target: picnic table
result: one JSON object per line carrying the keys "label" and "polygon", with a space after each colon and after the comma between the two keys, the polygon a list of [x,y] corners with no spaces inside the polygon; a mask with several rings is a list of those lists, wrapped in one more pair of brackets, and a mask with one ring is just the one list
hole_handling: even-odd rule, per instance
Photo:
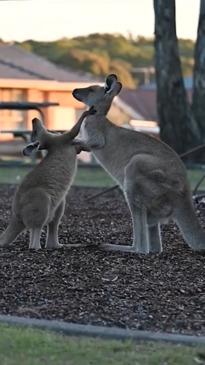
{"label": "picnic table", "polygon": [[[39,113],[42,120],[44,120],[44,114],[42,110],[42,109],[47,108],[53,106],[57,106],[60,104],[56,102],[44,102],[40,103],[36,102],[0,102],[0,110],[6,109],[9,110],[37,110]],[[19,137],[23,139],[26,143],[30,141],[31,131],[27,130],[0,130],[0,133],[6,134],[11,133],[15,139],[16,138]]]}

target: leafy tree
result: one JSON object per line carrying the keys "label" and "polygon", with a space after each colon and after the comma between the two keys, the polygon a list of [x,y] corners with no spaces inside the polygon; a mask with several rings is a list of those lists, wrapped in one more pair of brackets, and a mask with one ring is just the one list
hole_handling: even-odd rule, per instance
{"label": "leafy tree", "polygon": [[84,50],[73,48],[68,52],[60,57],[58,61],[61,65],[68,66],[74,69],[79,69],[88,72],[92,73],[97,76],[99,76],[106,75],[109,71],[109,61],[108,57],[94,53]]}
{"label": "leafy tree", "polygon": [[111,60],[109,72],[112,73],[114,73],[118,75],[119,79],[122,83],[122,84],[127,86],[128,88],[132,88],[131,89],[136,87],[136,81],[134,81],[132,76],[131,75],[130,65],[120,60],[113,60],[112,62]]}

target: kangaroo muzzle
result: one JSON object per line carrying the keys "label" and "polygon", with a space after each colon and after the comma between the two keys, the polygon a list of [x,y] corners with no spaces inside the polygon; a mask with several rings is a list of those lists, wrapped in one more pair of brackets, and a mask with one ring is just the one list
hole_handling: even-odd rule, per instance
{"label": "kangaroo muzzle", "polygon": [[72,93],[73,97],[79,101],[82,101],[82,98],[81,98],[79,89],[74,89]]}

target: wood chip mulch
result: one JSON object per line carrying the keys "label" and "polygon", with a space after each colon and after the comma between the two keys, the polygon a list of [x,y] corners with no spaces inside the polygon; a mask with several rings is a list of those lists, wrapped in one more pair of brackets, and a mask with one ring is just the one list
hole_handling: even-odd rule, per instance
{"label": "wood chip mulch", "polygon": [[[133,254],[114,252],[106,252],[99,248],[100,243],[110,243],[129,244],[131,240],[132,229],[130,215],[122,194],[118,191],[114,191],[93,201],[86,202],[85,198],[99,191],[98,189],[73,187],[69,193],[65,214],[60,229],[60,242],[65,244],[65,248],[49,252],[43,249],[38,252],[28,251],[28,234],[21,234],[11,246],[0,250],[0,313],[37,318],[52,319],[58,319],[71,322],[96,325],[126,327],[144,330],[162,331],[178,333],[205,335],[205,254],[192,252],[184,242],[177,228],[173,223],[163,227],[163,253],[159,255],[151,254],[146,256]],[[11,205],[15,187],[10,185],[0,185],[0,231],[4,230],[8,223],[11,211]],[[195,200],[196,212],[205,230],[205,199]],[[73,249],[66,248],[66,243],[80,243],[92,246]],[[45,240],[45,231],[42,236],[42,244]]]}

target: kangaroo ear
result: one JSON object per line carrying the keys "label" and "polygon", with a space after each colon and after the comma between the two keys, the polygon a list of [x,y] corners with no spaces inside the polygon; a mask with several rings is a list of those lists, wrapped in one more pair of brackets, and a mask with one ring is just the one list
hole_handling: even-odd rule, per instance
{"label": "kangaroo ear", "polygon": [[112,94],[112,96],[118,95],[121,90],[122,86],[122,85],[118,80],[116,75],[115,74],[111,74],[106,78],[105,89],[105,93],[108,94]]}
{"label": "kangaroo ear", "polygon": [[37,130],[35,131],[42,130],[46,130],[46,129],[43,124],[43,123],[40,119],[36,118],[33,118],[32,120],[32,124],[33,130]]}
{"label": "kangaroo ear", "polygon": [[32,128],[31,141],[34,142],[35,142],[42,133],[46,133],[47,131],[47,130],[44,126],[42,122],[42,121],[37,118],[34,118],[32,121]]}
{"label": "kangaroo ear", "polygon": [[119,82],[117,82],[114,89],[115,93],[115,95],[118,95],[120,92],[122,88],[122,84]]}
{"label": "kangaroo ear", "polygon": [[35,152],[39,150],[40,144],[37,140],[36,142],[32,143],[31,143],[24,148],[23,151],[23,155],[26,156],[30,156],[35,150]]}
{"label": "kangaroo ear", "polygon": [[115,84],[114,82],[110,88],[106,87],[105,88],[105,94],[108,95],[112,95],[112,97],[118,95],[120,92],[122,88],[122,84],[121,83],[117,81]]}
{"label": "kangaroo ear", "polygon": [[115,74],[112,74],[108,75],[105,81],[105,89],[106,93],[111,92],[113,88],[114,84],[115,85],[117,81],[117,76]]}

